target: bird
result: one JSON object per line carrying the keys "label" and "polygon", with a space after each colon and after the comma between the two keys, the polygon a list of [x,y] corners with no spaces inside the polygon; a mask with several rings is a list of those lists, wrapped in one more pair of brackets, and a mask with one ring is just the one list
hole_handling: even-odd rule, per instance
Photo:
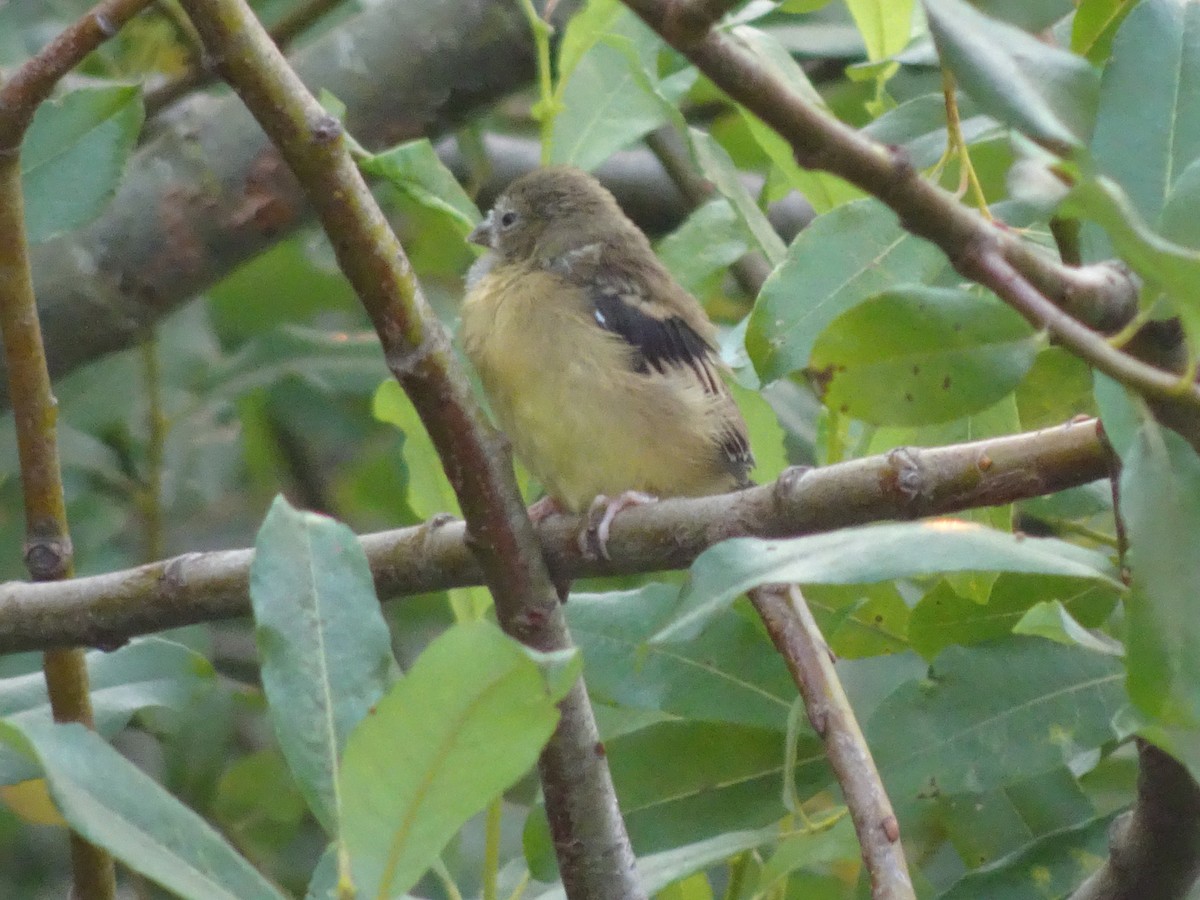
{"label": "bird", "polygon": [[584,555],[608,557],[608,530],[614,517],[626,508],[663,498],[723,493],[746,487],[754,464],[745,421],[722,376],[725,368],[717,352],[716,330],[701,306],[662,265],[643,232],[624,214],[613,195],[590,174],[570,166],[550,166],[523,175],[507,187],[467,239],[487,249],[468,273],[459,334],[495,417],[517,457],[542,485],[547,496],[529,510],[535,520],[557,512],[587,514],[589,524],[579,536]]}

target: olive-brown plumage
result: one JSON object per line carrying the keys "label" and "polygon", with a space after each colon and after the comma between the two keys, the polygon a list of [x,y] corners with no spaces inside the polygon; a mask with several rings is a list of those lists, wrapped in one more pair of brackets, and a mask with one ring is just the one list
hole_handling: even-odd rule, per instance
{"label": "olive-brown plumage", "polygon": [[723,381],[713,327],[696,300],[676,282],[658,260],[644,235],[621,211],[612,195],[587,173],[568,167],[551,167],[525,175],[509,186],[470,238],[490,249],[472,270],[462,311],[462,335],[466,352],[479,373],[495,415],[519,457],[561,507],[580,513],[599,495],[617,496],[633,490],[657,496],[692,496],[722,492],[745,485],[752,462],[744,421]]}

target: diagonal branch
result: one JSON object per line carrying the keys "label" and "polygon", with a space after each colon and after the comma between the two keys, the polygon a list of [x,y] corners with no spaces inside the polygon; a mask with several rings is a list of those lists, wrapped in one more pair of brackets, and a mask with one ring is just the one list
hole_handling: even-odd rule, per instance
{"label": "diagonal branch", "polygon": [[[562,609],[519,494],[508,456],[497,433],[487,424],[451,351],[449,338],[425,300],[404,251],[351,158],[341,124],[322,108],[291,68],[243,0],[184,0],[183,4],[223,78],[230,83],[297,178],[332,243],[339,263],[379,334],[389,368],[411,400],[435,446],[466,517],[472,549],[494,598],[499,622],[509,635],[540,651],[563,651],[573,647]],[[604,755],[597,752],[598,732],[582,678],[562,702],[560,723],[541,755],[539,767],[564,887],[572,900],[644,898]]]}
{"label": "diagonal branch", "polygon": [[961,205],[953,195],[923,178],[898,150],[878,143],[810,104],[732,35],[694,25],[702,16],[680,14],[681,0],[624,0],[625,4],[727,94],[763,120],[790,143],[800,165],[833,173],[865,190],[895,210],[906,230],[939,246],[961,274],[995,291],[1037,327],[1047,329],[1059,342],[1098,369],[1150,398],[1187,403],[1195,411],[1200,405],[1200,386],[1183,382],[1178,375],[1145,363],[1109,345],[1094,328],[1123,326],[1136,312],[1136,291],[1131,284],[1094,277],[1086,270],[1072,269],[1057,263],[1011,232],[983,219],[978,213]]}

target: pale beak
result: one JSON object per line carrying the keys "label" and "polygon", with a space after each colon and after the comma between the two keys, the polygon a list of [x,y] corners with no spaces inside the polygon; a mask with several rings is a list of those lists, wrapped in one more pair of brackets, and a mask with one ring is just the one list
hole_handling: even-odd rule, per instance
{"label": "pale beak", "polygon": [[488,213],[474,229],[467,235],[467,240],[478,245],[491,248],[492,244],[492,232],[493,212],[489,211]]}

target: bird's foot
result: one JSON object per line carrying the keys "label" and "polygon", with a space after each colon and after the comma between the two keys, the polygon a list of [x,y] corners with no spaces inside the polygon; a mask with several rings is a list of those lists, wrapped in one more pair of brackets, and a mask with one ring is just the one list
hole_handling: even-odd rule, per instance
{"label": "bird's foot", "polygon": [[578,538],[580,552],[585,558],[592,559],[602,558],[606,560],[610,559],[607,544],[611,523],[619,513],[628,508],[657,502],[657,497],[638,491],[626,491],[614,499],[600,494],[593,501],[587,514],[587,523]]}
{"label": "bird's foot", "polygon": [[564,508],[560,505],[556,499],[550,496],[545,496],[528,507],[527,513],[531,521],[535,526],[551,516],[561,514],[565,512]]}

